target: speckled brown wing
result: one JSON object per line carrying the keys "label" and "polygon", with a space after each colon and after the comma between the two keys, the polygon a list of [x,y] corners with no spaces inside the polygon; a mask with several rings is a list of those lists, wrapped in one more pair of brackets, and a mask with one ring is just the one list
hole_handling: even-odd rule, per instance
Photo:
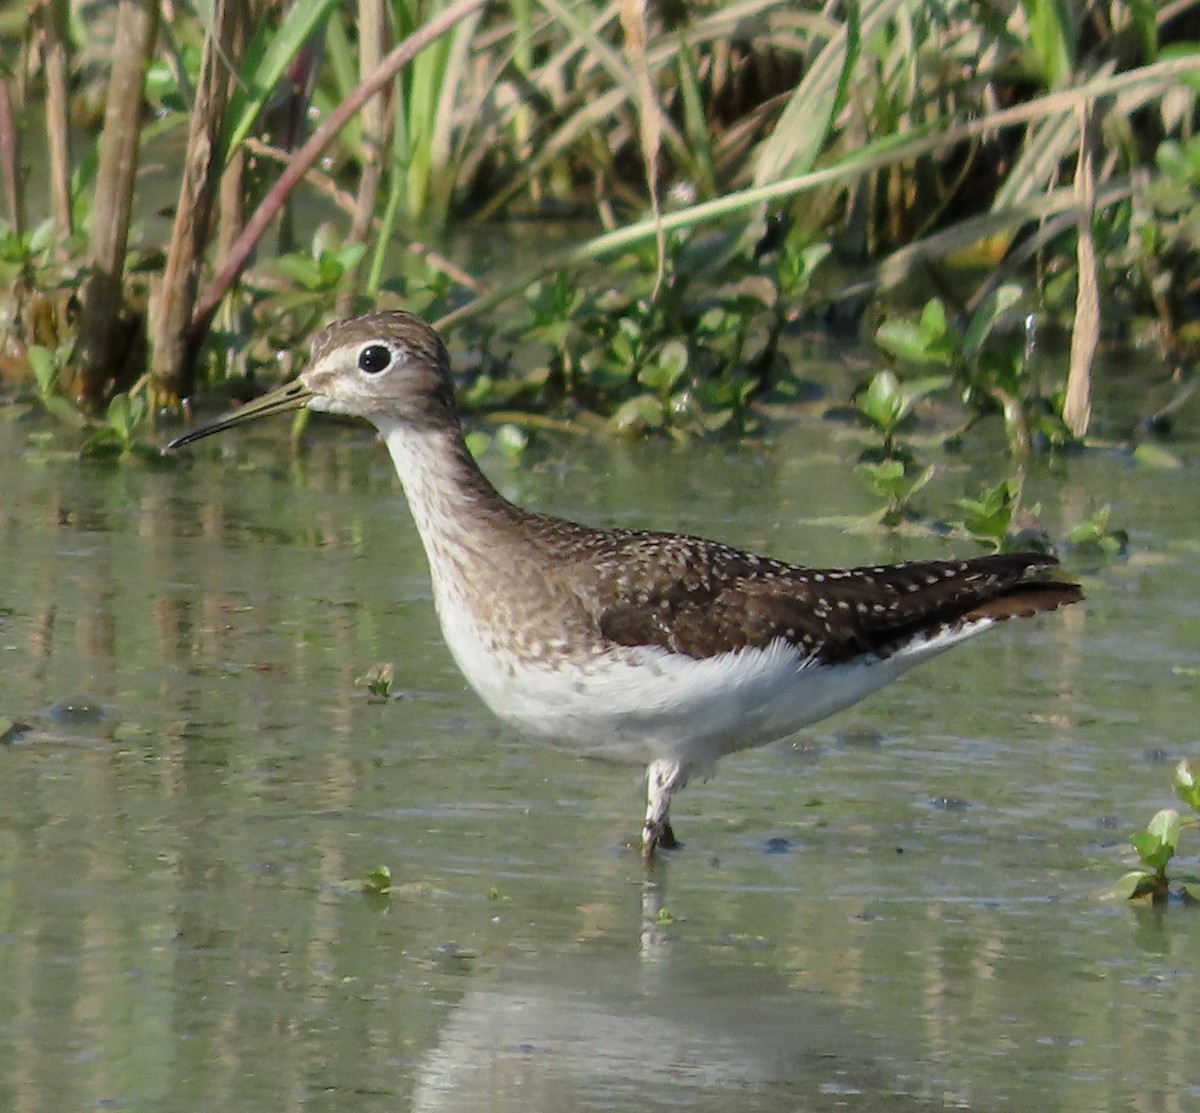
{"label": "speckled brown wing", "polygon": [[972,621],[988,618],[998,621],[1054,609],[1082,598],[1079,586],[1044,578],[1057,562],[1044,554],[1005,554],[962,561],[933,561],[833,570],[791,566],[693,538],[630,535],[601,565],[601,593],[597,615],[601,635],[620,645],[655,645],[700,659],[750,646],[763,648],[781,637],[818,661],[834,663],[869,654],[886,656],[915,640],[935,636]]}

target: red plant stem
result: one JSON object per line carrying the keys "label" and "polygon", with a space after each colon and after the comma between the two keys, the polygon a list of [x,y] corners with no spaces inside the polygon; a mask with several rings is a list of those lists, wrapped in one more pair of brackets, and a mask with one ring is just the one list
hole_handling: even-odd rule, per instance
{"label": "red plant stem", "polygon": [[384,58],[378,70],[364,80],[336,107],[292,158],[253,214],[231,248],[223,266],[199,297],[190,324],[190,349],[195,353],[206,335],[221,300],[240,276],[253,249],[290,194],[340,131],[397,73],[423,50],[487,0],[459,0],[415,31]]}

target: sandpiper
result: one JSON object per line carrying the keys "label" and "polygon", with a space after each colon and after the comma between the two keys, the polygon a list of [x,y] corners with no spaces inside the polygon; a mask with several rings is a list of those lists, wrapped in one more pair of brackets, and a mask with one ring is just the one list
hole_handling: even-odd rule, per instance
{"label": "sandpiper", "polygon": [[678,846],[668,817],[672,797],[694,776],[707,776],[725,754],[773,742],[851,705],[921,662],[1004,620],[1056,609],[1082,599],[1080,586],[1050,577],[1056,559],[1037,552],[822,570],[789,564],[698,537],[666,532],[591,527],[523,509],[506,500],[483,475],[464,443],[445,345],[434,330],[409,312],[387,312],[341,320],[316,335],[308,368],[296,379],[171,441],[168,451],[256,418],[303,407],[364,418],[377,427],[399,475],[430,565],[434,600],[445,640],[466,679],[495,714],[520,730],[647,766],[647,808],[641,839],[643,857]]}

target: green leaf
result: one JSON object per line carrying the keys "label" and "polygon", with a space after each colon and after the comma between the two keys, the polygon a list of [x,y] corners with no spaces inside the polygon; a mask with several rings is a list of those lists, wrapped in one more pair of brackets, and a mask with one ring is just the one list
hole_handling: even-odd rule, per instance
{"label": "green leaf", "polygon": [[974,360],[983,347],[986,341],[996,324],[1011,307],[1018,302],[1023,295],[1021,286],[1011,283],[1006,283],[998,287],[990,293],[971,316],[963,338],[963,356],[969,361]]}
{"label": "green leaf", "polygon": [[1174,853],[1171,847],[1165,845],[1155,836],[1148,831],[1136,832],[1130,836],[1131,844],[1141,860],[1148,869],[1160,872],[1164,870]]}
{"label": "green leaf", "polygon": [[387,895],[392,889],[392,875],[389,867],[385,865],[379,865],[364,877],[361,884],[363,892],[381,895]]}
{"label": "green leaf", "polygon": [[225,153],[226,160],[248,136],[264,106],[278,85],[288,65],[334,7],[335,0],[298,0],[287,8],[287,13],[279,28],[273,28],[265,21],[259,23],[255,35],[245,53],[241,80],[237,84],[226,113],[225,121],[229,138]]}
{"label": "green leaf", "polygon": [[1177,879],[1179,886],[1179,891],[1187,903],[1195,904],[1200,903],[1200,879],[1191,877],[1184,879]]}
{"label": "green leaf", "polygon": [[904,497],[906,501],[910,500],[926,486],[932,479],[936,472],[936,465],[929,464],[922,472],[912,483],[908,489]]}
{"label": "green leaf", "polygon": [[1182,759],[1176,766],[1174,777],[1174,789],[1178,797],[1192,810],[1200,811],[1200,780],[1198,780],[1195,768],[1190,760]]}
{"label": "green leaf", "polygon": [[293,253],[279,257],[273,261],[273,267],[286,277],[290,279],[308,291],[318,291],[322,285],[322,269],[318,260],[304,254]]}
{"label": "green leaf", "polygon": [[623,435],[638,434],[663,427],[665,420],[662,403],[655,395],[641,394],[629,399],[621,405],[609,420],[609,425],[612,430]]}
{"label": "green leaf", "polygon": [[645,386],[661,395],[668,395],[687,371],[689,359],[687,347],[683,342],[677,339],[672,339],[663,344],[654,362],[642,368],[638,378]]}
{"label": "green leaf", "polygon": [[87,456],[108,457],[121,455],[126,448],[117,432],[109,426],[105,426],[96,430],[86,438],[81,448],[82,455]]}
{"label": "green leaf", "polygon": [[877,344],[891,355],[906,362],[917,363],[927,362],[928,339],[918,324],[910,320],[892,319],[883,322],[877,330],[875,338]]}
{"label": "green leaf", "polygon": [[1123,530],[1113,530],[1109,528],[1110,507],[1107,505],[1095,511],[1090,519],[1077,524],[1069,531],[1068,542],[1072,547],[1084,551],[1094,551],[1105,557],[1114,557],[1120,555],[1128,545],[1128,533]]}
{"label": "green leaf", "polygon": [[952,379],[942,375],[924,377],[902,383],[890,369],[885,369],[874,376],[858,400],[860,413],[884,433],[891,434],[917,403],[925,397],[949,386]]}
{"label": "green leaf", "polygon": [[464,437],[470,455],[477,459],[485,455],[491,446],[492,440],[488,434],[480,430],[473,430]]}
{"label": "green leaf", "polygon": [[1179,813],[1174,809],[1161,809],[1151,820],[1144,831],[1136,832],[1130,836],[1130,843],[1146,866],[1161,873],[1177,850],[1181,825]]}
{"label": "green leaf", "polygon": [[26,354],[37,385],[39,394],[44,398],[50,395],[53,391],[60,369],[52,351],[40,345],[31,345],[26,350]]}
{"label": "green leaf", "polygon": [[[778,278],[781,296],[791,299],[800,299],[808,292],[816,271],[822,262],[832,254],[832,246],[826,242],[807,244],[799,248],[793,243],[798,233],[794,232],[786,240],[783,254],[778,267]],[[809,234],[806,227],[802,235]]]}
{"label": "green leaf", "polygon": [[1170,845],[1173,850],[1177,848],[1181,827],[1181,818],[1178,812],[1172,808],[1159,810],[1151,820],[1146,829],[1160,838],[1164,845]]}
{"label": "green leaf", "polygon": [[343,272],[354,269],[366,254],[367,245],[363,243],[349,243],[342,246],[333,253]]}
{"label": "green leaf", "polygon": [[1162,876],[1151,873],[1144,873],[1138,883],[1130,894],[1128,899],[1135,900],[1149,898],[1156,903],[1166,900],[1169,894],[1168,885]]}
{"label": "green leaf", "polygon": [[81,429],[88,423],[86,419],[67,399],[53,394],[47,397],[43,398],[42,402],[47,412],[64,424]]}
{"label": "green leaf", "polygon": [[1183,466],[1183,462],[1179,457],[1160,446],[1149,442],[1143,442],[1134,447],[1134,459],[1140,466],[1166,470],[1177,469]]}
{"label": "green leaf", "polygon": [[988,540],[997,545],[1001,544],[1005,538],[1020,496],[1020,481],[1005,480],[995,486],[984,491],[978,500],[960,499],[955,502],[965,513],[963,525],[974,536]]}
{"label": "green leaf", "polygon": [[876,464],[866,463],[858,465],[855,470],[864,476],[870,489],[877,497],[898,500],[903,493],[905,484],[905,469],[902,462],[890,458]]}
{"label": "green leaf", "polygon": [[390,662],[382,662],[373,666],[362,676],[356,679],[355,685],[365,685],[373,701],[386,701],[390,699],[395,675],[394,664]]}
{"label": "green leaf", "polygon": [[945,307],[940,299],[934,298],[925,303],[918,323],[903,319],[886,321],[877,329],[876,342],[887,351],[906,362],[921,363],[950,364],[956,357],[957,340],[948,324]]}
{"label": "green leaf", "polygon": [[146,413],[146,403],[144,398],[140,396],[133,397],[126,393],[117,393],[109,403],[106,417],[109,426],[119,438],[123,447],[127,449],[132,446],[138,429]]}
{"label": "green leaf", "polygon": [[1156,152],[1156,161],[1159,169],[1177,185],[1189,188],[1195,184],[1200,184],[1200,162],[1193,155],[1193,145],[1189,144],[1187,149],[1174,140],[1167,140],[1160,144]]}
{"label": "green leaf", "polygon": [[920,320],[920,327],[923,334],[931,340],[944,336],[947,331],[947,318],[944,304],[938,297],[928,300],[923,308]]}
{"label": "green leaf", "polygon": [[1123,875],[1108,892],[1107,895],[1119,899],[1135,899],[1146,894],[1146,886],[1154,887],[1155,881],[1154,875],[1142,870],[1134,870]]}
{"label": "green leaf", "polygon": [[516,458],[522,455],[528,446],[529,442],[528,434],[518,426],[511,423],[504,423],[497,428],[495,435],[495,443],[502,453],[511,458]]}
{"label": "green leaf", "polygon": [[915,404],[930,395],[946,389],[952,384],[953,380],[950,375],[933,375],[903,380],[902,389],[905,401],[905,416]]}
{"label": "green leaf", "polygon": [[1072,11],[1066,0],[1021,0],[1028,21],[1029,43],[1044,81],[1049,88],[1057,88],[1067,81],[1072,72],[1076,52]]}
{"label": "green leaf", "polygon": [[890,432],[903,416],[904,404],[899,381],[895,374],[889,368],[877,373],[871,380],[866,391],[859,398],[859,410],[870,422],[885,432]]}

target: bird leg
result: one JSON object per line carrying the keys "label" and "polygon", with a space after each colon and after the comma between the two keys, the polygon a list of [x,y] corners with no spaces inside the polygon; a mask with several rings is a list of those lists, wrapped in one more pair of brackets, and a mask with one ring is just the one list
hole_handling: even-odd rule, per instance
{"label": "bird leg", "polygon": [[670,803],[674,793],[685,786],[688,778],[686,769],[680,762],[659,757],[650,763],[647,770],[647,808],[642,837],[641,853],[645,861],[651,860],[657,848],[668,850],[676,849],[680,845],[674,835],[668,816]]}

